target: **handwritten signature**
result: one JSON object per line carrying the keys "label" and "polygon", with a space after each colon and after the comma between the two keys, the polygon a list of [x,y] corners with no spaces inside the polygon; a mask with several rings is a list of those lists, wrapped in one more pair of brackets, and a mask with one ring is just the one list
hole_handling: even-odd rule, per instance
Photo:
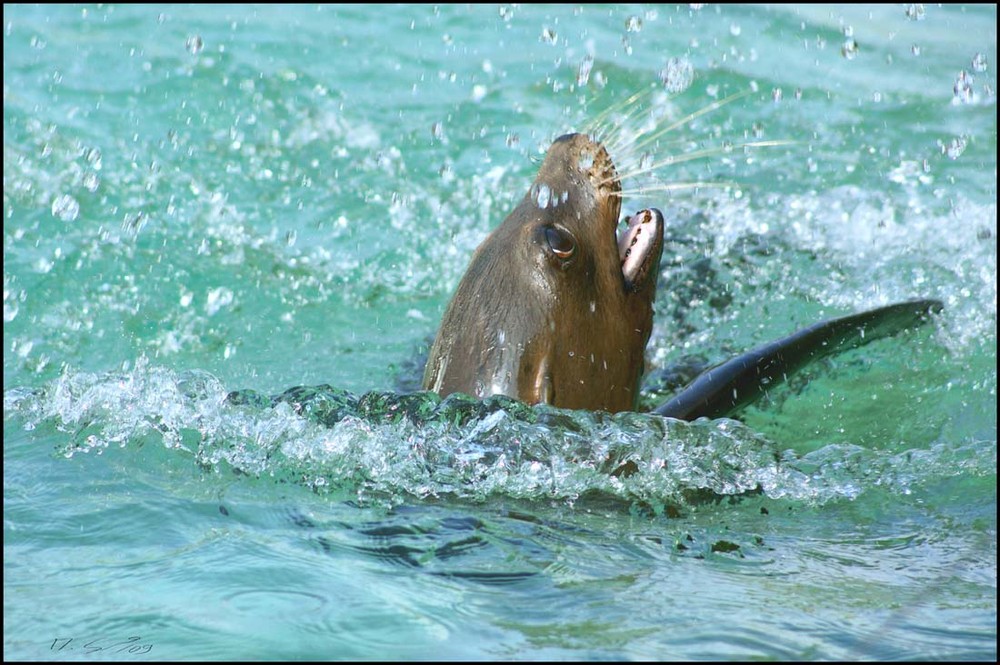
{"label": "handwritten signature", "polygon": [[53,651],[66,651],[82,649],[89,653],[107,652],[112,653],[147,654],[152,650],[154,644],[140,644],[141,637],[133,636],[124,640],[114,641],[102,638],[91,639],[87,641],[75,638],[55,638],[49,649]]}

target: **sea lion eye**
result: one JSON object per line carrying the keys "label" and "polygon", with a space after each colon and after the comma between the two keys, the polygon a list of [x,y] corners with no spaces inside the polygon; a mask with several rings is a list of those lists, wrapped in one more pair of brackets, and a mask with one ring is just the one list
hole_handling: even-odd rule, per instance
{"label": "sea lion eye", "polygon": [[570,259],[575,252],[576,244],[573,236],[566,231],[558,227],[552,226],[548,226],[544,228],[545,240],[549,249],[559,259],[564,261]]}

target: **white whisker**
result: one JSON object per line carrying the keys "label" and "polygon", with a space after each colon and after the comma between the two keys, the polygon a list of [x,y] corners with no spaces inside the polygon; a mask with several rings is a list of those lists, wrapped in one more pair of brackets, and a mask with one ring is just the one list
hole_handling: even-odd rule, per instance
{"label": "white whisker", "polygon": [[[638,100],[647,95],[651,94],[651,88],[647,88],[639,91],[627,98],[611,105],[595,117],[592,122],[587,123],[587,128],[596,128],[602,125],[607,118],[613,113],[623,108],[630,108],[629,114],[633,113],[638,104]],[[602,142],[609,143],[609,136],[602,137]]]}
{"label": "white whisker", "polygon": [[636,144],[633,148],[638,150],[647,145],[651,142],[667,133],[685,125],[697,118],[701,116],[714,111],[724,106],[754,93],[749,90],[735,93],[723,99],[717,101],[684,117],[670,125],[659,130],[649,136],[641,142]]}
{"label": "white whisker", "polygon": [[713,147],[674,156],[670,156],[653,164],[638,170],[619,174],[620,179],[630,178],[665,167],[721,154],[727,154],[738,149],[765,147],[777,147],[799,143],[793,140],[772,140],[766,141],[750,142],[728,146]]}
{"label": "white whisker", "polygon": [[674,191],[705,188],[726,189],[734,189],[740,187],[739,183],[726,181],[719,181],[715,182],[707,181],[702,181],[698,182],[692,182],[672,183],[634,189],[624,189],[613,195],[621,197],[627,195],[641,197],[653,192]]}

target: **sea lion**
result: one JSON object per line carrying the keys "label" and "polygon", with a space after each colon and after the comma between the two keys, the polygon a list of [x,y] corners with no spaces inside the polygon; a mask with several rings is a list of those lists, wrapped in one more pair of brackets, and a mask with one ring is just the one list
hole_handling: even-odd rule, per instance
{"label": "sea lion", "polygon": [[478,248],[444,316],[425,368],[423,387],[443,395],[460,391],[480,398],[499,393],[530,403],[544,402],[566,408],[618,411],[635,410],[644,364],[644,350],[652,328],[652,304],[663,241],[663,216],[658,210],[644,210],[631,217],[619,241],[616,236],[621,207],[620,180],[606,148],[594,139],[582,134],[566,134],[553,142],[527,195]]}
{"label": "sea lion", "polygon": [[[593,137],[569,133],[553,142],[527,195],[507,218],[480,244],[446,311],[425,367],[423,388],[444,396],[459,391],[481,398],[500,393],[532,404],[545,403],[564,408],[617,411],[635,410],[644,366],[644,351],[652,328],[652,308],[663,245],[664,220],[658,209],[643,210],[632,216],[618,240],[615,233],[621,208],[621,186],[609,152]],[[714,418],[732,415],[816,359],[851,349],[920,325],[944,306],[938,300],[914,300],[822,322],[709,368],[652,413],[680,419]]]}

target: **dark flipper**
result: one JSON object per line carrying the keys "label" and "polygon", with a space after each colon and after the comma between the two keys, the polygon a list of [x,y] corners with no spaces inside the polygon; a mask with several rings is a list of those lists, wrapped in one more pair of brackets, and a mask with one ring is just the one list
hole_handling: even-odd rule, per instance
{"label": "dark flipper", "polygon": [[686,420],[702,417],[716,418],[725,417],[754,401],[811,362],[827,356],[860,347],[870,342],[892,336],[904,330],[921,325],[929,319],[928,314],[942,311],[943,305],[939,300],[913,300],[815,324],[786,337],[759,347],[705,371],[674,397],[651,412],[659,415]]}

